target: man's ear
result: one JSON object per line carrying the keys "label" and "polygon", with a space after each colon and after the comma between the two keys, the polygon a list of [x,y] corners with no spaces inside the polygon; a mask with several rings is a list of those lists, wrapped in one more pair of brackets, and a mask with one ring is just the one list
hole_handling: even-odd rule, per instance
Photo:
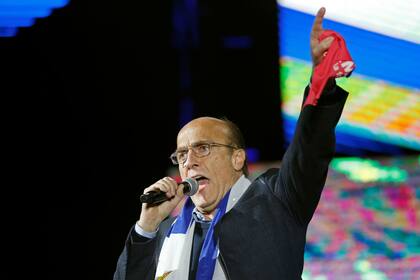
{"label": "man's ear", "polygon": [[236,171],[240,171],[243,167],[245,163],[246,158],[246,154],[244,149],[235,149],[232,156],[232,164],[234,168]]}

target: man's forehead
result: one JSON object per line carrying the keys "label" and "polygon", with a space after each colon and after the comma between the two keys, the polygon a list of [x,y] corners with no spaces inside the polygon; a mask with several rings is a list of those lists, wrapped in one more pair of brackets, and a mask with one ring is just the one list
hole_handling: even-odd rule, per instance
{"label": "man's forehead", "polygon": [[226,125],[222,120],[210,118],[200,118],[192,121],[183,127],[180,131],[177,138],[177,147],[191,145],[200,142],[217,142],[226,139],[227,135],[227,129]]}

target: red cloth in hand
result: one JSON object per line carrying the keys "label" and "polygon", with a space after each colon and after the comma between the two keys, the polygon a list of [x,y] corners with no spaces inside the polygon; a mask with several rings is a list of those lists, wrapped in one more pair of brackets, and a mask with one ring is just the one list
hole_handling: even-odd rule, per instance
{"label": "red cloth in hand", "polygon": [[310,87],[310,91],[303,106],[310,105],[316,106],[318,101],[329,78],[337,78],[345,76],[346,77],[350,76],[355,67],[355,65],[346,46],[345,42],[341,35],[333,31],[327,30],[319,36],[319,41],[321,41],[327,37],[332,36],[334,39],[321,63],[316,66],[313,72],[311,85]]}

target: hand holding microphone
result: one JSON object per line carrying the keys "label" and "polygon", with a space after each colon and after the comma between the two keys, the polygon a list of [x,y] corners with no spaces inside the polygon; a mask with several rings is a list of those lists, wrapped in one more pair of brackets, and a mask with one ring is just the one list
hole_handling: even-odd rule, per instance
{"label": "hand holding microphone", "polygon": [[[140,201],[143,203],[154,204],[158,204],[162,202],[166,201],[170,199],[164,191],[150,191],[145,193],[140,196]],[[198,183],[195,179],[191,178],[187,178],[182,182],[178,185],[178,187],[182,187],[183,193],[186,195],[191,196],[193,195],[197,192],[198,188]]]}
{"label": "hand holding microphone", "polygon": [[165,177],[144,190],[144,193],[140,196],[140,200],[142,203],[142,210],[137,224],[144,230],[149,232],[153,232],[158,228],[160,223],[172,212],[182,199],[186,195],[190,196],[195,194],[198,190],[198,182],[194,179],[188,178],[179,184],[173,179],[169,177]]}

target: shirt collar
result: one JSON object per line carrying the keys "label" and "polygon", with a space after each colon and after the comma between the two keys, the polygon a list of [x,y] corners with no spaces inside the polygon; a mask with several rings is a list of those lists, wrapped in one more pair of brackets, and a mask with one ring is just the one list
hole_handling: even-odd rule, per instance
{"label": "shirt collar", "polygon": [[193,211],[193,220],[194,218],[195,222],[205,223],[209,223],[213,220],[211,219],[206,217],[201,213],[196,209],[198,208],[194,208]]}
{"label": "shirt collar", "polygon": [[[248,188],[251,183],[251,181],[243,175],[235,182],[236,183],[232,186],[226,210],[226,212],[233,208],[233,207]],[[193,210],[193,219],[197,222],[205,223],[209,223],[212,221],[211,219],[206,217],[195,208]]]}

